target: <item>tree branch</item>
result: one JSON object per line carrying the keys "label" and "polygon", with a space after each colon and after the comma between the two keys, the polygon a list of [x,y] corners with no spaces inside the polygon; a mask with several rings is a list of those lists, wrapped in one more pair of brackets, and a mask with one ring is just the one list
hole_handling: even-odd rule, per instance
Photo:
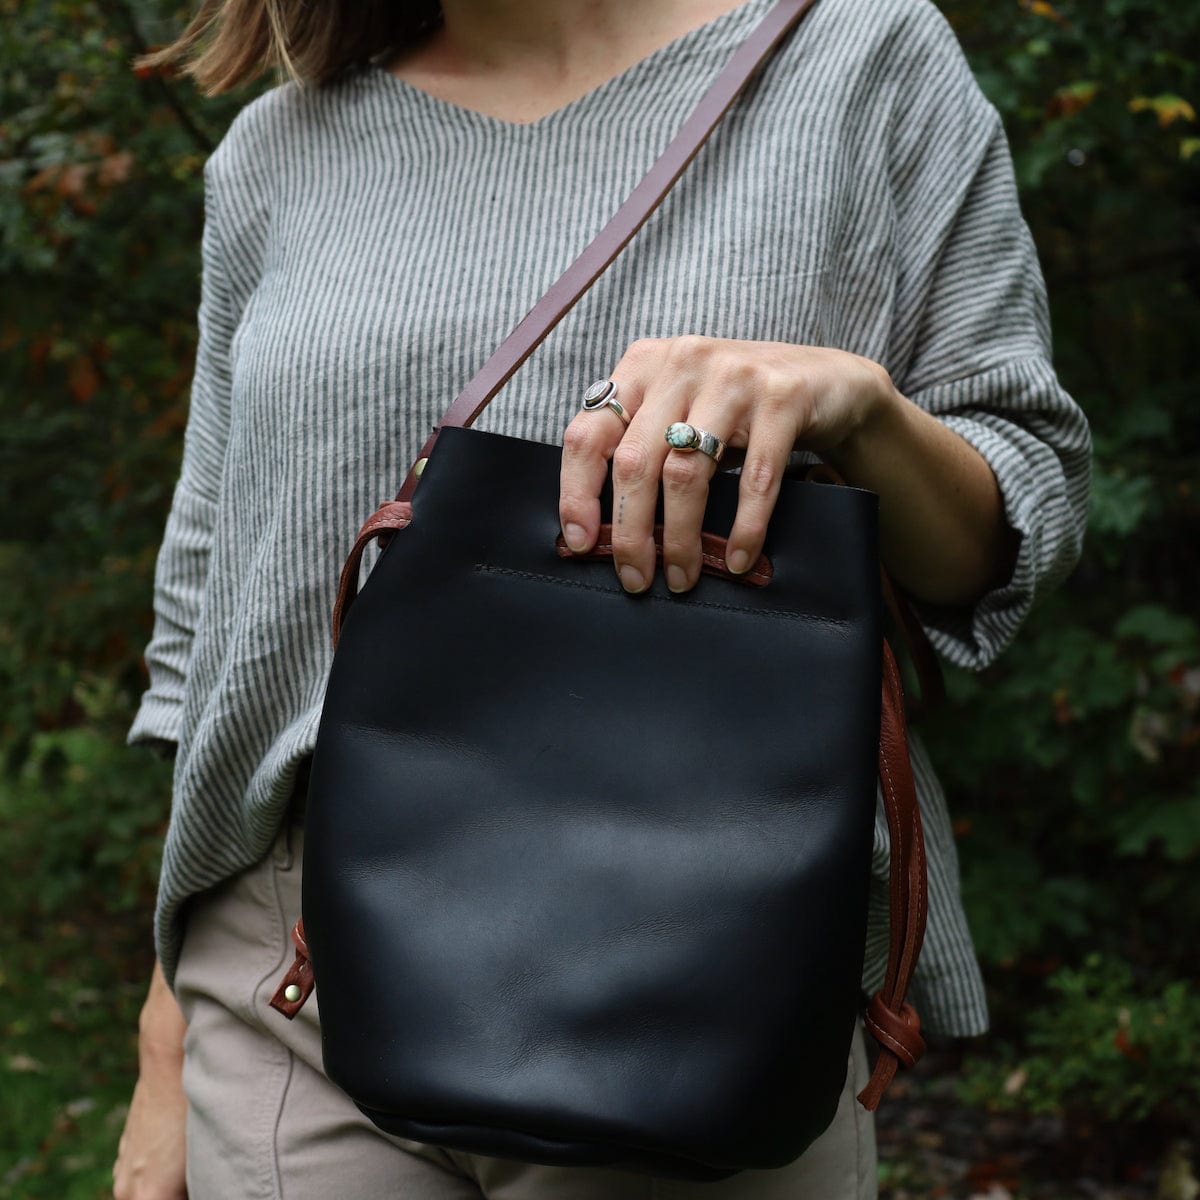
{"label": "tree branch", "polygon": [[[207,155],[215,149],[216,139],[197,122],[169,82],[161,74],[155,73],[148,81],[157,91],[161,99],[174,114],[181,126],[200,150]],[[100,8],[124,30],[124,39],[128,48],[132,49],[132,57],[139,57],[149,52],[150,48],[142,35],[135,16],[124,0],[98,0]]]}

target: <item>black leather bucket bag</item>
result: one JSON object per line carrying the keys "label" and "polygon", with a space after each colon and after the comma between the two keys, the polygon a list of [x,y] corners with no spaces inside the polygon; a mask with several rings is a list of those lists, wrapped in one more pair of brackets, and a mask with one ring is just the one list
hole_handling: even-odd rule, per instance
{"label": "black leather bucket bag", "polygon": [[[867,1025],[885,1047],[862,1101],[873,1108],[895,1069],[921,1052],[918,1021],[903,997],[921,942],[926,894],[919,821],[906,754],[899,681],[884,643],[874,495],[817,482],[785,482],[760,561],[741,578],[724,570],[724,542],[737,508],[737,478],[714,478],[705,523],[705,576],[691,593],[626,595],[605,556],[605,536],[591,556],[571,556],[558,537],[559,448],[473,431],[468,424],[646,218],[751,72],[809,5],[781,0],[623,210],[505,343],[446,415],[400,495],[364,525],[344,573],[335,620],[337,643],[308,790],[303,895],[297,958],[274,1002],[292,1016],[316,981],[326,1072],[380,1128],[421,1142],[535,1162],[622,1167],[702,1179],[792,1162],[833,1120],[859,1012],[877,781],[881,777],[893,836],[892,941],[887,982],[867,1007]],[[378,537],[386,547],[356,599],[361,553]]]}

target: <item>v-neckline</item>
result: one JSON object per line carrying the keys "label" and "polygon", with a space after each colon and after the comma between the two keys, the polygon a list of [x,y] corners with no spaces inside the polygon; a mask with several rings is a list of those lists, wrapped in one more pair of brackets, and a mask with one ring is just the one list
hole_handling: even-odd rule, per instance
{"label": "v-neckline", "polygon": [[530,121],[512,121],[468,106],[444,99],[399,77],[381,64],[371,63],[366,70],[384,85],[396,88],[399,92],[434,110],[449,114],[466,123],[514,133],[538,131],[568,119],[575,113],[591,106],[615,87],[630,80],[668,56],[679,56],[682,50],[689,55],[706,50],[713,40],[748,17],[765,11],[773,0],[743,0],[740,4],[666,42],[626,68],[556,108]]}

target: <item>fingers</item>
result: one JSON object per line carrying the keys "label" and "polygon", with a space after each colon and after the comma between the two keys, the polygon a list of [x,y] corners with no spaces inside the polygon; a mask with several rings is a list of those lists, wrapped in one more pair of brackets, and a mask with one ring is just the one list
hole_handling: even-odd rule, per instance
{"label": "fingers", "polygon": [[679,420],[720,439],[732,449],[745,448],[736,518],[728,540],[727,564],[736,574],[748,569],[760,553],[788,458],[797,436],[800,397],[796,395],[795,375],[763,361],[764,351],[778,351],[762,344],[732,343],[700,337],[634,342],[612,373],[623,406],[630,418],[628,426],[609,408],[579,412],[565,431],[559,513],[566,542],[574,551],[583,552],[594,546],[602,518],[599,500],[611,459],[613,488],[612,535],[614,564],[625,590],[638,593],[651,585],[656,562],[653,530],[661,485],[664,517],[663,558],[667,585],[676,593],[694,587],[702,570],[701,534],[710,481],[718,466],[707,453],[672,449],[664,439],[668,426]]}
{"label": "fingers", "polygon": [[791,441],[780,439],[777,430],[767,429],[752,434],[740,476],[737,514],[727,542],[726,561],[730,570],[739,575],[749,569],[761,553],[769,521],[776,505],[784,473],[791,450]]}
{"label": "fingers", "polygon": [[[742,573],[749,569],[760,554],[793,442],[793,428],[786,413],[760,398],[748,397],[731,428],[731,408],[725,397],[700,396],[688,416],[688,423],[697,430],[711,432],[726,441],[729,446],[747,448],[740,475],[738,509],[727,544],[726,562],[731,572]],[[689,590],[698,582],[702,565],[700,538],[708,495],[708,485],[718,465],[701,452],[671,451],[665,461],[662,472],[664,503],[664,571],[671,591]]]}
{"label": "fingers", "polygon": [[[737,514],[727,547],[727,566],[737,574],[748,570],[761,551],[768,521],[778,496],[779,486],[795,437],[795,397],[779,392],[778,376],[764,369],[744,347],[736,357],[713,354],[705,363],[685,420],[696,431],[712,434],[734,449],[746,448]],[[664,573],[671,591],[684,591],[696,586],[702,569],[701,535],[709,485],[718,464],[703,451],[670,450],[661,469],[664,504]]]}
{"label": "fingers", "polygon": [[[670,591],[683,592],[695,586],[701,571],[701,534],[710,480],[718,468],[715,460],[698,450],[685,451],[669,448],[662,470],[662,484],[664,504],[663,555],[664,574]],[[699,400],[688,415],[688,424],[698,431],[711,433],[726,442],[734,434],[719,423],[727,419],[725,414],[713,410],[713,404]]]}
{"label": "fingers", "polygon": [[656,565],[656,550],[653,533],[660,489],[670,452],[664,437],[666,427],[683,416],[696,385],[686,370],[680,370],[678,359],[668,351],[659,362],[658,369],[648,384],[638,412],[613,456],[613,556],[618,575],[627,591],[639,593],[651,585]]}
{"label": "fingers", "polygon": [[[626,431],[626,423],[613,408],[607,406],[589,411],[580,410],[564,431],[560,486],[559,516],[565,542],[572,551],[585,552],[595,544],[601,520],[599,496],[608,475],[608,464]],[[615,371],[612,380],[616,383],[621,407],[630,419],[637,410],[641,399],[639,381],[625,372]]]}
{"label": "fingers", "polygon": [[[614,505],[611,517],[614,534],[614,563],[627,591],[642,592],[652,581],[655,564],[653,533],[659,476],[666,447],[657,445],[649,432],[656,418],[640,422],[638,414],[661,368],[661,342],[649,339],[633,343],[610,375],[618,387],[619,402],[630,420],[628,426],[608,407],[578,413],[565,430],[559,509],[565,542],[578,553],[593,547],[602,518],[598,499],[608,474],[608,462],[612,460]],[[662,406],[661,394],[655,408]]]}

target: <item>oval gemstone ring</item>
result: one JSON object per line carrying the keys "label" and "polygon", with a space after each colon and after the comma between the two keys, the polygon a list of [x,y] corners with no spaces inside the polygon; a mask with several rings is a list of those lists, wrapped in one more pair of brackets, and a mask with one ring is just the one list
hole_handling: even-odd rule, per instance
{"label": "oval gemstone ring", "polygon": [[625,426],[629,425],[631,419],[624,407],[617,400],[618,386],[613,380],[598,380],[588,388],[582,399],[582,407],[584,411],[592,412],[607,408],[615,413]]}
{"label": "oval gemstone ring", "polygon": [[665,432],[665,440],[671,448],[685,452],[698,451],[710,458],[715,463],[719,462],[726,448],[726,443],[714,434],[700,429],[686,422],[673,422]]}

